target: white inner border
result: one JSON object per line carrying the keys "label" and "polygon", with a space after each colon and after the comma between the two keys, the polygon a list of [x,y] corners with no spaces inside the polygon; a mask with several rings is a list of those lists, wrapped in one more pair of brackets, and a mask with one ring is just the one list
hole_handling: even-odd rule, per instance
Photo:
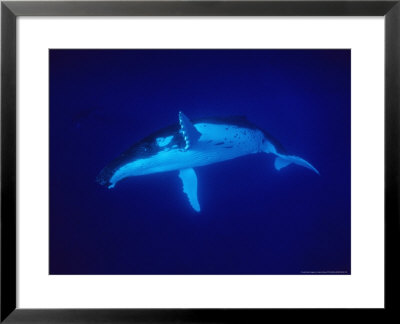
{"label": "white inner border", "polygon": [[[147,308],[151,307],[174,308],[220,307],[261,308],[384,307],[384,18],[280,18],[276,17],[248,18],[225,17],[203,18],[168,17],[114,18],[67,18],[19,17],[18,22],[18,239],[18,308]],[[351,48],[352,55],[352,275],[241,276],[48,276],[48,48]]]}

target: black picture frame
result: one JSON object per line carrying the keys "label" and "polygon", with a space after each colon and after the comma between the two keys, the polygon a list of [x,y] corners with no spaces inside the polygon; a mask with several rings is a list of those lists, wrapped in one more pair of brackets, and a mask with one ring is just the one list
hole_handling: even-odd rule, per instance
{"label": "black picture frame", "polygon": [[[213,322],[235,322],[248,323],[266,321],[272,314],[282,316],[287,309],[147,309],[21,309],[16,308],[16,174],[16,43],[17,39],[16,20],[18,16],[384,16],[385,20],[385,305],[384,309],[366,310],[347,310],[347,312],[357,312],[357,316],[379,319],[397,311],[400,306],[398,301],[400,245],[399,190],[400,176],[399,172],[400,148],[399,144],[400,116],[400,0],[390,1],[337,1],[333,0],[295,1],[260,0],[262,1],[122,1],[1,1],[1,242],[1,256],[0,321],[7,323],[91,323],[95,322],[110,323],[174,322],[178,323]],[[323,312],[329,312],[330,316],[337,316],[337,310],[297,309],[292,311],[308,320],[313,316],[322,320]]]}

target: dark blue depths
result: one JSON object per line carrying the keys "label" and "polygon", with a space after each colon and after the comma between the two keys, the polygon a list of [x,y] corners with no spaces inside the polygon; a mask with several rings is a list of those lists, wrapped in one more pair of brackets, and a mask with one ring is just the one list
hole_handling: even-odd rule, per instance
{"label": "dark blue depths", "polygon": [[[302,274],[309,271],[324,273],[350,273],[350,50],[50,50],[50,274]],[[190,118],[242,115],[277,138],[289,153],[304,158],[319,170],[320,176],[307,169],[293,165],[278,171],[274,169],[272,155],[257,154],[197,169],[199,197],[202,213],[194,212],[185,196],[177,171],[125,179],[110,190],[96,183],[96,175],[104,166],[137,141],[158,129],[177,122],[179,109]]]}

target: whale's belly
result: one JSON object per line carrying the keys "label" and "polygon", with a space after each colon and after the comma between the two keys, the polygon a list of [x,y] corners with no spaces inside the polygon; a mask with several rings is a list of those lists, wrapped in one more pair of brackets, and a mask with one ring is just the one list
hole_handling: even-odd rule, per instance
{"label": "whale's belly", "polygon": [[259,130],[253,129],[242,128],[235,126],[219,124],[210,124],[203,123],[194,125],[197,129],[202,134],[198,142],[187,150],[177,149],[164,150],[151,157],[141,161],[134,161],[135,167],[138,167],[134,175],[155,173],[202,166],[220,162],[236,158],[241,156],[259,152],[262,139],[262,134]]}
{"label": "whale's belly", "polygon": [[110,182],[114,184],[125,177],[144,175],[155,173],[198,167],[233,159],[241,156],[259,152],[262,139],[262,134],[260,130],[244,128],[230,125],[200,123],[194,125],[202,135],[196,143],[187,150],[180,148],[166,148],[151,156],[141,159],[137,159],[123,166],[116,171]]}

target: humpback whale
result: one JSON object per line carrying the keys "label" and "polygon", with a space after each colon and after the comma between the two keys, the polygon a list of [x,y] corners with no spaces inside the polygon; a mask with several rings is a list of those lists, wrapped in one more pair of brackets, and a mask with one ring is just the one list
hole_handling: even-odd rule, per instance
{"label": "humpback whale", "polygon": [[179,122],[156,132],[139,141],[101,170],[96,179],[99,184],[112,188],[121,180],[132,176],[138,176],[162,172],[179,171],[179,177],[182,181],[183,189],[193,209],[198,212],[201,210],[197,195],[197,178],[194,168],[229,160],[246,155],[258,153],[267,153],[275,156],[274,167],[279,170],[291,164],[298,165],[309,169],[319,174],[318,170],[305,160],[297,156],[289,155],[283,147],[275,138],[265,131],[259,128],[242,116],[223,118],[204,118],[191,121],[183,112],[179,112]]}

